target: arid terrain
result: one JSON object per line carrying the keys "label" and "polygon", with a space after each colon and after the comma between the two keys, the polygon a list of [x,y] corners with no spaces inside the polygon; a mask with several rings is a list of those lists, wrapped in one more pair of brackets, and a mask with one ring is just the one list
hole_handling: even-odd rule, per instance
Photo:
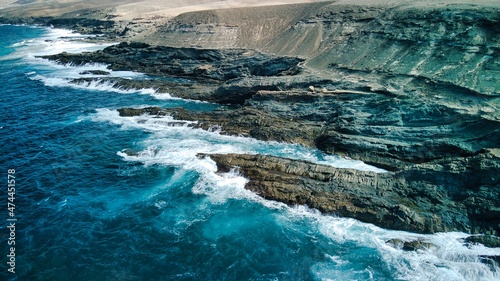
{"label": "arid terrain", "polygon": [[305,204],[325,212],[354,218],[389,228],[425,233],[457,230],[472,233],[500,234],[500,1],[479,1],[451,0],[436,1],[303,1],[177,1],[47,1],[3,1],[0,19],[6,23],[37,23],[69,28],[85,33],[104,33],[107,40],[124,42],[93,53],[53,55],[45,58],[65,64],[106,63],[112,70],[135,70],[157,78],[183,78],[186,83],[172,83],[164,79],[136,80],[96,77],[77,79],[72,83],[111,82],[120,87],[135,88],[153,87],[179,97],[220,103],[229,106],[209,113],[156,109],[122,109],[122,116],[146,114],[169,114],[180,120],[197,120],[199,128],[222,127],[225,133],[269,140],[297,143],[360,160],[388,170],[383,174],[325,167],[310,163],[264,156],[234,155],[212,155],[223,171],[237,165],[250,181],[248,188],[267,198],[293,204]]}

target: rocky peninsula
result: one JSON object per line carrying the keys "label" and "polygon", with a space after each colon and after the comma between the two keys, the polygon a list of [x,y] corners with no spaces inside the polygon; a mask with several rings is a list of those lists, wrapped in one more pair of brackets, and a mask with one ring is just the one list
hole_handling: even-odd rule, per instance
{"label": "rocky peninsula", "polygon": [[[296,143],[359,160],[386,169],[386,174],[335,168],[301,161],[262,155],[199,155],[215,160],[222,173],[235,167],[250,180],[246,187],[264,197],[294,205],[304,204],[328,214],[351,217],[387,228],[424,233],[451,231],[500,235],[500,3],[493,1],[444,0],[437,3],[430,1],[305,1],[283,5],[240,5],[236,8],[203,5],[188,9],[183,1],[174,1],[178,6],[143,13],[142,17],[131,18],[122,13],[127,6],[122,2],[96,9],[63,7],[48,16],[19,12],[15,5],[0,11],[0,21],[52,24],[90,33],[105,33],[107,39],[124,41],[100,51],[77,54],[62,53],[44,58],[66,64],[106,63],[110,70],[132,70],[148,74],[147,78],[134,80],[106,77],[106,73],[87,73],[84,78],[74,79],[72,83],[112,83],[117,87],[134,89],[153,88],[177,97],[221,103],[224,107],[210,112],[196,112],[183,109],[141,108],[119,109],[121,116],[147,115],[171,115],[180,122],[189,120],[198,121],[194,126],[207,129],[217,126],[226,134],[247,136],[259,139]],[[38,11],[45,1],[35,1],[24,5]]]}

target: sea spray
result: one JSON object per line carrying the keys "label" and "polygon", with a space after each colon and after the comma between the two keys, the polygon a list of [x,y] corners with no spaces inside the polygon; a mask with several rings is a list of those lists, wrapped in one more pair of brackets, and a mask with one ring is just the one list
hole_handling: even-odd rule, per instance
{"label": "sea spray", "polygon": [[[20,219],[22,223],[16,230],[16,274],[21,279],[79,280],[126,279],[159,280],[402,280],[500,280],[500,269],[481,262],[482,255],[500,256],[500,249],[464,244],[465,233],[441,233],[426,235],[384,229],[352,219],[328,216],[303,206],[290,206],[265,199],[245,189],[246,179],[235,169],[227,173],[218,173],[215,163],[208,157],[197,157],[198,153],[243,153],[266,154],[305,160],[323,164],[361,169],[374,169],[355,161],[339,158],[299,145],[258,141],[250,138],[234,137],[192,128],[185,122],[180,127],[178,121],[169,116],[158,118],[152,116],[120,117],[116,108],[135,106],[181,106],[210,110],[214,105],[182,100],[159,99],[133,91],[124,94],[110,89],[91,89],[97,85],[71,85],[68,81],[87,67],[59,66],[34,58],[38,42],[41,53],[46,46],[34,32],[33,37],[19,38],[21,45],[12,47],[17,52],[8,59],[0,60],[0,67],[12,76],[2,84],[4,94],[2,131],[9,130],[16,135],[0,135],[4,150],[1,165],[15,166],[22,183],[19,189]],[[432,247],[408,251],[386,242],[392,239],[411,242],[416,240],[430,243]],[[43,29],[44,36],[55,31]],[[0,26],[4,30],[14,27]]]}

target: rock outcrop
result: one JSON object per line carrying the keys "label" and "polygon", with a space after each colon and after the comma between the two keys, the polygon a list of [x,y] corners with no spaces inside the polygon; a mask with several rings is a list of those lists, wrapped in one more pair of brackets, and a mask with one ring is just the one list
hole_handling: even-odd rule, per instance
{"label": "rock outcrop", "polygon": [[401,249],[405,251],[412,251],[425,250],[431,248],[435,248],[436,246],[432,244],[421,239],[419,239],[411,241],[403,241],[399,239],[391,239],[387,241],[386,240],[386,244],[393,246],[393,247]]}
{"label": "rock outcrop", "polygon": [[283,202],[293,205],[300,204],[306,205],[326,213],[355,218],[365,222],[369,222],[383,227],[425,233],[445,231],[462,231],[474,233],[486,233],[498,235],[500,219],[499,197],[500,169],[497,165],[499,158],[496,152],[486,151],[469,158],[455,158],[414,165],[398,172],[378,173],[336,168],[307,162],[262,155],[200,155],[209,157],[217,163],[220,172],[227,172],[236,167],[241,174],[250,179],[247,188],[266,198]]}
{"label": "rock outcrop", "polygon": [[500,248],[500,238],[495,236],[489,235],[472,235],[463,240],[467,244],[481,244],[487,247],[492,248]]}
{"label": "rock outcrop", "polygon": [[[96,52],[75,54],[64,53],[42,57],[64,64],[78,65],[97,62],[108,64],[111,70],[131,70],[144,73],[158,79],[132,81],[115,78],[105,79],[114,83],[119,87],[136,88],[148,87],[167,91],[179,97],[225,103],[242,104],[260,89],[278,90],[280,86],[303,85],[306,81],[294,81],[296,77],[302,70],[299,64],[304,61],[298,58],[290,57],[279,57],[260,53],[256,51],[232,49],[222,50],[207,50],[191,48],[178,48],[153,46],[143,43],[121,43]],[[77,80],[73,83],[83,83],[92,81],[91,77]],[[307,77],[302,77],[297,80],[314,79]],[[97,79],[103,81],[102,77]]]}
{"label": "rock outcrop", "polygon": [[170,19],[150,23],[156,28],[148,33],[131,23],[113,21],[113,10],[69,12],[58,18],[40,16],[27,19],[13,15],[9,20],[68,26],[88,33],[103,32],[114,38],[139,38],[142,42],[122,43],[93,53],[73,54],[66,53],[44,57],[65,64],[106,63],[111,70],[131,70],[146,73],[148,77],[136,80],[122,79],[100,72],[89,72],[71,83],[110,83],[123,88],[153,88],[179,97],[221,103],[229,106],[210,112],[192,112],[181,109],[120,109],[121,116],[146,114],[174,116],[178,120],[197,120],[191,126],[207,129],[218,127],[224,133],[300,144],[361,160],[391,171],[383,174],[340,169],[294,160],[252,155],[211,155],[223,172],[235,166],[251,180],[247,187],[265,197],[291,204],[304,204],[328,213],[352,217],[385,227],[426,233],[453,230],[498,235],[500,222],[500,28],[500,4],[496,1],[477,1],[473,4],[458,0],[428,1],[340,1],[239,9],[200,11],[184,13]]}

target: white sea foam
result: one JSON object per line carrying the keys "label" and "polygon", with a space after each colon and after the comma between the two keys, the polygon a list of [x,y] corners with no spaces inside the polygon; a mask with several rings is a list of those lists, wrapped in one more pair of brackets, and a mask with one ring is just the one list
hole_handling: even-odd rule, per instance
{"label": "white sea foam", "polygon": [[[341,168],[353,168],[366,171],[385,172],[382,170],[358,161],[343,158],[336,156],[330,156],[326,155],[319,150],[307,148],[300,145],[272,142],[261,141],[250,138],[222,135],[216,130],[208,131],[190,128],[189,125],[196,122],[191,121],[175,120],[169,116],[161,117],[148,115],[131,117],[120,117],[116,110],[104,109],[99,109],[93,119],[95,121],[103,121],[118,125],[125,129],[133,128],[150,131],[156,133],[144,143],[150,147],[155,147],[155,153],[153,161],[158,161],[160,158],[164,160],[169,158],[172,153],[179,152],[189,156],[191,161],[199,153],[211,154],[220,153],[233,153],[264,154],[295,159],[300,159]],[[175,156],[174,159],[180,159]],[[146,159],[139,159],[143,161]]]}
{"label": "white sea foam", "polygon": [[[363,223],[353,219],[339,218],[322,215],[301,205],[300,207],[288,208],[288,212],[283,219],[300,220],[305,218],[310,220],[313,228],[315,228],[323,235],[338,243],[354,243],[360,246],[377,249],[384,261],[393,271],[397,272],[395,279],[400,280],[482,280],[487,281],[500,280],[500,268],[493,269],[479,260],[485,255],[496,256],[500,255],[500,248],[487,248],[481,245],[466,245],[461,241],[469,235],[462,233],[455,232],[447,233],[440,233],[427,235],[382,229],[374,225]],[[432,244],[431,248],[414,251],[407,251],[396,248],[385,242],[391,239],[397,239],[408,242],[419,240]],[[319,277],[333,274],[338,281],[339,276],[343,276],[350,280],[344,271],[340,270],[334,274],[329,269],[319,265],[316,269]],[[339,263],[338,258],[333,261]]]}
{"label": "white sea foam", "polygon": [[16,52],[2,58],[3,59],[33,59],[37,56],[57,54],[62,52],[77,53],[94,51],[102,49],[113,44],[114,43],[96,43],[88,42],[83,40],[93,36],[78,34],[66,29],[46,28],[43,35],[35,39],[22,40],[11,47],[16,47]]}
{"label": "white sea foam", "polygon": [[[155,90],[150,88],[136,89],[126,89],[119,87],[117,87],[115,83],[108,80],[100,80],[82,81],[78,83],[72,82],[72,79],[54,75],[55,76],[41,75],[34,73],[30,73],[29,78],[33,80],[38,80],[44,83],[44,85],[51,87],[73,87],[71,88],[90,90],[105,92],[111,92],[123,94],[139,94],[150,95],[154,96],[157,94]],[[161,99],[167,99],[166,96]],[[71,73],[67,73],[67,75],[71,75]]]}
{"label": "white sea foam", "polygon": [[[230,199],[254,201],[270,209],[277,210],[276,218],[280,224],[291,227],[298,221],[306,221],[313,230],[337,244],[354,243],[360,247],[375,248],[392,272],[396,272],[395,279],[403,280],[500,280],[500,268],[493,269],[480,261],[480,255],[500,255],[500,249],[493,249],[480,246],[466,246],[461,240],[468,234],[460,233],[441,233],[430,235],[424,235],[384,229],[352,219],[327,216],[303,206],[290,207],[282,203],[266,200],[245,189],[246,179],[235,170],[228,173],[218,174],[215,162],[208,158],[197,158],[197,153],[262,153],[306,160],[329,165],[371,170],[369,165],[362,165],[357,161],[326,156],[317,151],[295,145],[260,141],[247,138],[226,136],[189,127],[190,122],[182,122],[175,125],[176,120],[169,117],[158,118],[149,116],[120,117],[116,110],[100,109],[91,117],[93,121],[106,122],[119,126],[123,129],[139,129],[151,132],[151,136],[142,143],[145,149],[135,154],[118,152],[126,161],[138,161],[148,165],[157,165],[176,166],[186,170],[195,170],[201,175],[198,181],[192,189],[193,193],[205,195],[212,204],[222,204]],[[359,272],[347,272],[336,267],[349,262],[333,254],[331,262],[319,264],[311,270],[319,279],[328,280],[328,276],[336,276],[335,281],[339,278],[355,279],[361,276],[374,276],[369,268]],[[433,248],[414,251],[405,251],[385,243],[391,239],[399,239],[403,241],[421,240],[433,244]]]}
{"label": "white sea foam", "polygon": [[[64,29],[46,28],[44,35],[35,39],[24,40],[14,44],[16,51],[9,55],[1,58],[7,60],[17,59],[35,66],[39,69],[38,73],[32,72],[26,74],[32,79],[42,81],[46,86],[55,87],[70,87],[89,90],[127,94],[135,93],[149,95],[159,100],[165,100],[180,99],[171,96],[169,93],[159,92],[155,89],[150,88],[138,89],[125,89],[118,86],[104,78],[111,78],[116,77],[128,79],[142,79],[146,77],[144,74],[132,71],[116,71],[110,70],[106,64],[93,63],[75,66],[76,65],[64,65],[40,58],[37,56],[51,55],[64,52],[73,53],[78,53],[95,51],[103,49],[115,43],[96,43],[85,41],[90,36],[80,34]],[[87,71],[106,71],[110,75],[83,74]],[[82,81],[79,83],[73,83],[74,79],[91,77],[95,79],[91,81]]]}
{"label": "white sea foam", "polygon": [[[322,152],[297,145],[258,141],[254,139],[221,135],[216,128],[210,132],[189,127],[193,122],[175,120],[168,116],[159,118],[150,116],[120,117],[116,110],[99,109],[96,114],[79,120],[89,119],[98,122],[107,122],[126,130],[131,129],[148,131],[152,135],[141,143],[139,151],[133,152],[133,148],[127,148],[117,153],[126,161],[138,161],[147,166],[154,165],[174,166],[180,168],[177,176],[182,177],[186,171],[197,171],[200,176],[191,192],[198,194],[203,194],[211,204],[223,204],[230,199],[253,201],[276,211],[276,219],[282,226],[294,228],[297,222],[306,223],[312,229],[311,240],[318,234],[338,244],[352,243],[359,246],[376,250],[391,272],[397,272],[393,278],[399,280],[500,280],[500,268],[494,269],[480,262],[480,255],[500,255],[500,249],[492,249],[481,246],[466,246],[460,240],[468,235],[461,233],[441,233],[430,235],[423,235],[404,232],[387,230],[355,220],[322,215],[318,211],[302,206],[290,207],[282,203],[266,200],[243,188],[248,180],[241,176],[237,170],[222,174],[216,173],[217,165],[209,158],[198,158],[197,153],[235,153],[266,154],[303,160],[339,167],[384,172],[361,162],[323,154]],[[34,58],[33,53],[46,54],[72,50],[76,51],[93,50],[104,46],[90,46],[85,43],[64,39],[57,39],[61,37],[77,36],[68,31],[52,30],[43,39],[21,42],[17,47],[21,53],[14,55],[20,58],[30,53],[31,63],[44,64],[47,71],[39,73],[27,73],[31,78],[42,81],[49,86],[68,86],[124,93],[128,90],[118,89],[109,84],[96,82],[79,85],[69,85],[70,79],[81,77],[80,73],[83,69],[106,70],[106,65],[90,65],[79,67],[58,65]],[[352,262],[332,252],[325,262],[317,264],[311,270],[319,280],[348,280],[359,279],[360,275],[373,279],[373,272],[368,268],[359,272],[337,269]],[[436,246],[431,248],[410,252],[390,246],[385,242],[395,238],[404,241],[423,240]],[[109,210],[118,210],[132,198],[145,195],[130,193],[130,197],[110,202]],[[168,94],[145,90],[145,94],[155,95],[159,98],[170,99]],[[141,75],[131,72],[111,73],[116,76]],[[155,208],[165,208],[165,201],[160,200],[154,203]],[[180,218],[178,223],[191,224]],[[157,193],[147,193],[151,199]]]}
{"label": "white sea foam", "polygon": [[153,134],[140,145],[146,148],[138,152],[131,152],[130,148],[117,153],[127,161],[143,162],[145,166],[156,165],[175,166],[187,170],[196,170],[202,177],[193,188],[194,193],[207,195],[212,202],[222,203],[229,199],[244,199],[256,200],[270,208],[280,209],[286,205],[272,201],[263,200],[258,196],[244,188],[247,180],[238,174],[237,170],[223,174],[216,174],[217,166],[209,157],[205,158],[196,157],[200,154],[226,154],[231,153],[266,154],[297,159],[303,159],[336,167],[359,168],[366,170],[381,171],[377,168],[367,165],[360,165],[359,162],[338,157],[327,157],[320,151],[293,144],[261,141],[249,138],[223,135],[216,131],[207,131],[190,127],[190,125],[197,122],[176,120],[169,116],[161,117],[148,115],[129,117],[120,117],[116,110],[104,109],[98,109],[96,114],[90,117],[92,121],[108,123],[119,126],[124,130],[135,129],[151,132]]}

